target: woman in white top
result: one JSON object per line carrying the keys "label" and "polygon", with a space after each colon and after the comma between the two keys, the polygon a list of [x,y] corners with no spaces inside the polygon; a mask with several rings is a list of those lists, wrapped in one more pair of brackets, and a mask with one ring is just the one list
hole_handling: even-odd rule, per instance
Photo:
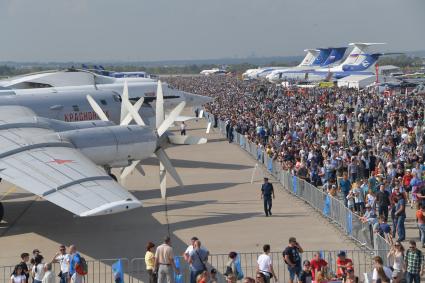
{"label": "woman in white top", "polygon": [[269,255],[270,251],[270,245],[267,244],[263,246],[263,249],[264,253],[258,257],[257,264],[257,272],[261,272],[264,276],[265,280],[265,283],[269,283],[272,276],[276,281],[278,280],[276,276],[272,265],[272,261]]}
{"label": "woman in white top", "polygon": [[392,273],[391,269],[383,265],[383,261],[381,257],[377,256],[375,257],[374,258],[374,262],[375,268],[374,268],[372,277],[373,283],[390,283],[392,278]]}
{"label": "woman in white top", "polygon": [[35,262],[31,272],[33,277],[34,277],[34,283],[41,283],[43,279],[44,275],[44,264],[42,263],[43,259],[43,256],[41,255],[37,255],[34,260]]}
{"label": "woman in white top", "polygon": [[20,265],[16,265],[18,266],[15,266],[14,271],[11,277],[10,282],[11,283],[27,283],[26,277],[24,273],[23,272],[22,267]]}
{"label": "woman in white top", "polygon": [[396,242],[391,248],[387,256],[389,262],[393,262],[393,269],[392,278],[394,283],[396,283],[400,282],[403,277],[404,265],[404,248],[400,242]]}

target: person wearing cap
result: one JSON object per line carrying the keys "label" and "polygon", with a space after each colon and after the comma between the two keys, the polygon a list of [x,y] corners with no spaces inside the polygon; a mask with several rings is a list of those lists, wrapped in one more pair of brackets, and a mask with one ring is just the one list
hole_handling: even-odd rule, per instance
{"label": "person wearing cap", "polygon": [[302,269],[301,264],[301,258],[300,253],[304,253],[302,248],[297,241],[295,237],[290,237],[289,240],[289,244],[285,249],[282,254],[283,254],[283,258],[288,267],[289,275],[290,273],[290,278],[289,283],[293,283],[296,275],[298,280]]}
{"label": "person wearing cap", "polygon": [[347,273],[347,269],[348,267],[352,267],[352,260],[348,258],[347,259],[346,252],[344,251],[340,251],[337,256],[338,257],[336,262],[337,264],[337,270],[336,274],[338,278],[342,278],[346,277]]}
{"label": "person wearing cap", "polygon": [[262,184],[261,191],[261,199],[263,199],[264,203],[264,209],[266,217],[271,216],[272,214],[271,210],[272,206],[272,198],[274,199],[275,197],[273,185],[270,183],[269,182],[267,177],[264,177],[264,183]]}

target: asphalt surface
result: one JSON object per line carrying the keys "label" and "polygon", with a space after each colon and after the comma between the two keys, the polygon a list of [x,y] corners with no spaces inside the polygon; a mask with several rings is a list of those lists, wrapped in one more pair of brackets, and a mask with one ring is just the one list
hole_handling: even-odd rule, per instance
{"label": "asphalt surface", "polygon": [[[50,259],[55,254],[60,243],[68,245],[75,244],[80,252],[88,258],[98,259],[111,258],[135,258],[144,256],[146,241],[152,241],[158,244],[164,236],[170,233],[177,254],[183,253],[190,238],[196,234],[212,254],[226,253],[230,251],[249,252],[260,252],[263,244],[270,243],[273,251],[280,251],[285,247],[290,236],[295,236],[305,250],[326,250],[355,249],[355,245],[331,224],[306,204],[287,193],[279,184],[275,183],[276,198],[273,203],[273,217],[265,217],[260,196],[260,187],[264,172],[257,170],[253,184],[249,183],[256,162],[236,145],[230,144],[217,132],[213,131],[207,135],[209,143],[205,145],[181,146],[166,149],[185,185],[181,188],[168,176],[168,197],[167,202],[160,198],[158,160],[152,158],[143,162],[146,176],[135,173],[128,178],[127,185],[128,189],[143,202],[143,207],[129,212],[113,215],[88,218],[77,218],[65,210],[5,182],[0,184],[0,198],[5,207],[5,221],[0,224],[0,265],[14,265],[23,251],[30,252],[35,248],[40,249],[46,258]],[[205,136],[205,121],[189,123],[188,134]]]}

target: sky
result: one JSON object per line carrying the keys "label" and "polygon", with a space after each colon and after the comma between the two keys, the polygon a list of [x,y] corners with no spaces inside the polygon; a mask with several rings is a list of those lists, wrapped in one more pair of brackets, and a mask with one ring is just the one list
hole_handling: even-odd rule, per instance
{"label": "sky", "polygon": [[302,55],[305,48],[336,46],[345,46],[350,42],[386,42],[385,51],[404,51],[425,50],[425,0],[223,0],[11,0],[0,0],[0,61],[30,61],[35,62],[58,61],[147,61],[259,57]]}

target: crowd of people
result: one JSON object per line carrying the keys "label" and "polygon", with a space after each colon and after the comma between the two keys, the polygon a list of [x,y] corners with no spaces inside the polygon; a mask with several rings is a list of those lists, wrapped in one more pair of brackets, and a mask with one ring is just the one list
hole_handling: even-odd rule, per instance
{"label": "crowd of people", "polygon": [[[288,283],[317,283],[334,282],[357,283],[361,281],[355,271],[353,260],[348,257],[346,251],[340,251],[337,255],[336,266],[331,266],[323,257],[322,252],[316,252],[311,259],[302,259],[303,249],[295,237],[290,237],[287,246],[283,251],[281,260],[285,263],[289,276]],[[409,283],[413,282],[418,283],[423,272],[422,252],[416,248],[416,241],[409,241],[409,248],[406,252],[401,242],[396,242],[388,253],[387,258],[391,265],[386,267],[382,258],[378,256],[373,257],[373,268],[370,273],[373,283],[398,283],[404,280]],[[145,258],[146,268],[150,277],[149,283],[177,282],[183,282],[180,274],[182,263],[175,257],[170,238],[166,237],[163,243],[155,249],[155,243],[147,242]],[[243,271],[243,263],[237,252],[233,251],[229,253],[225,269],[221,271],[226,282],[235,283],[240,280],[244,283],[269,283],[273,280],[278,283],[277,271],[274,270],[270,244],[264,244],[263,253],[258,256],[255,272],[255,277],[245,277]],[[210,253],[197,237],[192,237],[189,244],[182,257],[189,267],[190,273],[190,283],[218,283],[217,270],[208,261]]]}
{"label": "crowd of people", "polygon": [[[266,82],[244,81],[232,76],[210,76],[206,77],[174,77],[167,80],[173,87],[189,92],[214,97],[215,101],[205,106],[206,111],[214,116],[216,125],[218,120],[225,121],[228,139],[231,143],[233,130],[244,136],[275,161],[284,169],[322,189],[332,196],[341,198],[347,207],[372,226],[374,231],[386,237],[389,243],[393,243],[393,239],[401,242],[406,240],[405,227],[406,209],[416,209],[416,220],[420,236],[421,246],[425,247],[425,155],[425,104],[423,97],[411,95],[387,96],[372,91],[343,88],[313,88],[307,89],[292,87],[287,88]],[[391,226],[386,222],[391,218]]]}
{"label": "crowd of people", "polygon": [[[68,252],[65,245],[60,245],[59,250],[53,257],[51,260],[45,260],[39,249],[33,249],[32,256],[30,259],[30,254],[25,252],[21,254],[21,261],[15,266],[10,278],[10,283],[53,283],[57,282],[64,283],[82,283],[84,277],[87,273],[87,264],[84,258],[78,253],[75,245],[71,245]],[[60,270],[58,274],[54,274],[51,267],[56,263],[60,264]]]}

